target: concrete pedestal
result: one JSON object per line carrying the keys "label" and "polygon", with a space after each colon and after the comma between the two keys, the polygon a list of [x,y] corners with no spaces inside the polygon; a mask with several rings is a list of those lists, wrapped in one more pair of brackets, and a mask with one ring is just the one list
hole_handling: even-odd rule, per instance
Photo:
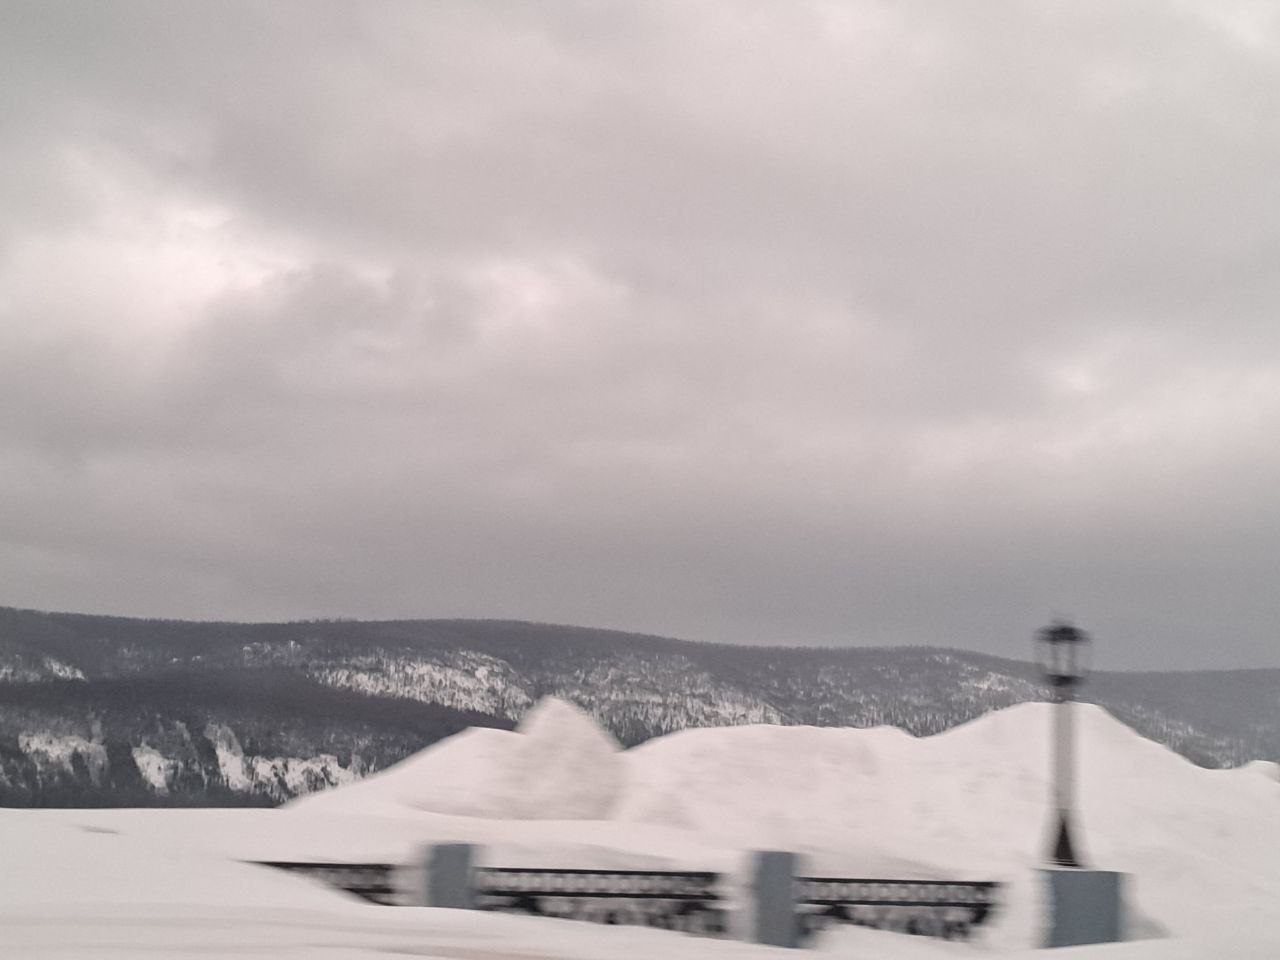
{"label": "concrete pedestal", "polygon": [[796,854],[784,851],[759,851],[754,854],[751,897],[752,920],[751,939],[757,943],[788,948],[798,946],[799,934],[794,890],[797,867]]}
{"label": "concrete pedestal", "polygon": [[1122,893],[1124,874],[1109,871],[1063,868],[1041,870],[1047,888],[1048,914],[1043,947],[1059,947],[1121,941],[1123,937],[1123,912]]}
{"label": "concrete pedestal", "polygon": [[426,849],[424,905],[434,907],[469,909],[474,906],[474,894],[472,882],[473,845],[456,843],[432,845]]}

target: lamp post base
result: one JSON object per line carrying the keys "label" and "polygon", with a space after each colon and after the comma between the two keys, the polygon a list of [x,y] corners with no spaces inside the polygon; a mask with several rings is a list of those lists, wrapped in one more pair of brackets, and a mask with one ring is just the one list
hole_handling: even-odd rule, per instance
{"label": "lamp post base", "polygon": [[1069,818],[1063,812],[1058,818],[1055,840],[1049,860],[1054,866],[1074,868],[1080,868],[1084,865],[1077,856],[1072,842],[1069,822]]}
{"label": "lamp post base", "polygon": [[1124,874],[1108,871],[1071,869],[1067,870],[1048,869],[1041,871],[1047,887],[1049,909],[1042,943],[1043,947],[1059,947],[1114,942],[1124,939],[1124,914],[1122,896]]}

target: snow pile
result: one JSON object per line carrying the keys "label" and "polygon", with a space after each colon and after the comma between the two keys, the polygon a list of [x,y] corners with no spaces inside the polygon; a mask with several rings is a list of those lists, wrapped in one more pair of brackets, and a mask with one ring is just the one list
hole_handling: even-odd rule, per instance
{"label": "snow pile", "polygon": [[1259,775],[1274,781],[1280,781],[1280,763],[1273,761],[1254,760],[1239,769],[1245,770],[1248,775]]}
{"label": "snow pile", "polygon": [[[1026,942],[1037,919],[1035,870],[1042,864],[1049,837],[1049,745],[1052,706],[1023,703],[936,736],[918,739],[892,729],[743,728],[684,731],[630,750],[630,786],[616,816],[626,822],[680,826],[710,843],[798,851],[814,871],[838,875],[983,878],[1009,883],[1001,924],[1009,938]],[[1075,704],[1079,748],[1078,841],[1085,860],[1095,866],[1132,873],[1136,935],[1189,934],[1226,927],[1272,913],[1280,891],[1280,785],[1262,769],[1205,770],[1137,734],[1097,706]]]}
{"label": "snow pile", "polygon": [[[475,729],[440,743],[380,775],[290,804],[289,810],[166,810],[0,811],[0,842],[9,881],[0,880],[0,946],[23,956],[99,956],[98,939],[121,936],[116,916],[124,908],[149,918],[138,937],[168,937],[154,955],[183,957],[177,946],[232,935],[249,910],[312,911],[304,921],[282,911],[269,935],[273,950],[303,929],[368,948],[351,956],[412,952],[444,957],[532,956],[633,959],[642,956],[778,956],[777,952],[643,931],[436,911],[380,911],[377,922],[333,919],[362,908],[297,880],[225,860],[287,859],[419,863],[422,843],[460,841],[483,844],[482,862],[508,866],[661,867],[662,863],[725,872],[730,894],[745,881],[746,850],[772,848],[799,851],[808,870],[820,875],[991,879],[1005,882],[998,914],[974,944],[956,945],[846,928],[823,941],[822,950],[836,955],[897,957],[1030,956],[1044,914],[1039,877],[1049,824],[1049,705],[1026,703],[936,736],[918,739],[894,729],[745,727],[687,730],[624,752],[584,714],[561,701],[544,701],[515,732]],[[1253,960],[1280,956],[1280,860],[1280,788],[1274,763],[1223,771],[1204,770],[1138,735],[1095,706],[1078,705],[1080,834],[1082,854],[1093,866],[1129,872],[1130,936],[1170,938],[1062,952],[1127,960],[1183,960],[1216,955]],[[437,936],[429,927],[455,915],[468,932],[497,931],[491,950]],[[193,903],[222,911],[186,930],[170,921]],[[84,925],[88,902],[103,904],[103,926]],[[7,928],[29,930],[29,941],[6,941]],[[405,938],[375,942],[400,924]]]}
{"label": "snow pile", "polygon": [[[899,730],[761,726],[686,730],[623,752],[581,711],[554,700],[536,707],[517,733],[477,729],[455,736],[372,779],[291,805],[301,811],[417,818],[421,839],[469,839],[483,843],[534,842],[537,862],[554,842],[590,843],[633,851],[654,839],[653,856],[670,857],[678,842],[699,849],[708,869],[720,868],[709,852],[780,848],[801,853],[810,871],[827,875],[992,879],[1007,883],[998,936],[1006,944],[1035,942],[1039,910],[1036,875],[1048,842],[1050,705],[1020,704],[933,737],[915,738]],[[1135,935],[1197,934],[1266,916],[1280,897],[1280,786],[1268,764],[1230,771],[1204,770],[1129,729],[1097,706],[1075,704],[1079,749],[1079,845],[1088,863],[1134,874]],[[516,830],[519,820],[604,820],[589,831],[572,823]],[[441,813],[477,818],[464,827],[430,818]],[[571,865],[598,866],[598,856]],[[1232,891],[1206,900],[1205,890]]]}
{"label": "snow pile", "polygon": [[[682,827],[722,842],[815,852],[845,849],[862,857],[881,851],[888,856],[971,862],[1038,852],[1047,813],[1050,706],[1024,703],[932,737],[917,738],[894,728],[748,727],[688,730],[654,740],[628,752],[630,786],[615,816],[622,820]],[[1074,705],[1081,744],[1081,802],[1086,825],[1100,820],[1127,834],[1126,814],[1146,821],[1153,791],[1194,809],[1177,814],[1184,821],[1198,810],[1214,813],[1234,790],[1220,772],[1201,770],[1160,745],[1142,738],[1096,706]]]}
{"label": "snow pile", "polygon": [[538,704],[520,723],[516,735],[524,738],[512,759],[511,786],[521,799],[517,807],[526,819],[604,819],[609,817],[625,783],[625,766],[619,745],[584,712],[574,705],[548,697]]}
{"label": "snow pile", "polygon": [[610,818],[624,783],[624,761],[618,744],[578,707],[549,697],[538,703],[525,717],[515,732],[476,727],[441,741],[396,766],[351,786],[296,800],[289,809],[331,813],[391,808],[505,820],[594,820]]}

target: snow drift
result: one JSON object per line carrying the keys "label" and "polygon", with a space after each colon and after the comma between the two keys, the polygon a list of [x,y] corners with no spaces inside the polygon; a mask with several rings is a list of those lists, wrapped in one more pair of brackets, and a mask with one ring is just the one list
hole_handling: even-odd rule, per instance
{"label": "snow drift", "polygon": [[[788,849],[804,854],[810,870],[835,875],[993,879],[1007,882],[1000,934],[1007,943],[1032,943],[1037,916],[1035,870],[1043,861],[1049,823],[1049,704],[1020,704],[932,737],[915,738],[899,730],[760,726],[686,730],[622,752],[586,715],[564,703],[543,701],[515,733],[478,729],[450,738],[370,780],[294,802],[291,810],[357,816],[379,813],[419,820],[423,836],[509,843],[520,837],[542,839],[541,858],[555,842],[573,842],[582,866],[618,863],[584,853],[589,843],[672,858],[683,844],[709,869],[720,869],[712,850]],[[1089,864],[1133,874],[1134,934],[1191,933],[1228,927],[1270,915],[1280,897],[1280,785],[1269,763],[1228,771],[1204,770],[1129,729],[1099,707],[1078,703],[1080,848]],[[537,819],[594,820],[595,824],[546,825],[537,834],[519,824]],[[431,817],[443,813],[486,819],[465,830]]]}
{"label": "snow drift", "polygon": [[[515,732],[473,730],[443,741],[377,776],[272,810],[85,810],[0,812],[0,838],[24,887],[8,917],[56,907],[64,895],[82,904],[96,897],[109,912],[146,899],[167,918],[170,902],[154,888],[182,883],[181,901],[288,904],[296,878],[278,878],[225,860],[289,859],[417,864],[424,842],[466,841],[482,845],[481,862],[513,866],[696,868],[723,872],[731,898],[746,880],[744,852],[768,847],[798,851],[813,874],[986,879],[1004,882],[999,911],[978,945],[891,943],[914,957],[1021,951],[1036,943],[1043,910],[1036,870],[1043,862],[1049,823],[1049,705],[1025,703],[936,736],[918,739],[892,728],[846,729],[762,726],[688,730],[623,752],[587,715],[565,703],[541,702]],[[1202,769],[1140,736],[1097,707],[1078,705],[1080,847],[1089,864],[1129,873],[1133,937],[1173,936],[1158,953],[1108,947],[1118,957],[1280,956],[1280,860],[1280,788],[1274,763],[1223,771]],[[74,889],[61,881],[81,852],[91,861]],[[327,891],[304,889],[308,910],[329,912]],[[1244,949],[1209,948],[1244,931]],[[414,911],[392,911],[384,922],[411,923]],[[868,955],[860,938],[849,955]]]}
{"label": "snow drift", "polygon": [[548,697],[534,707],[514,732],[477,727],[455,735],[358,784],[301,798],[289,806],[314,812],[349,812],[387,806],[436,813],[509,820],[603,820],[611,815],[624,784],[625,771],[620,746],[583,711],[563,701]]}

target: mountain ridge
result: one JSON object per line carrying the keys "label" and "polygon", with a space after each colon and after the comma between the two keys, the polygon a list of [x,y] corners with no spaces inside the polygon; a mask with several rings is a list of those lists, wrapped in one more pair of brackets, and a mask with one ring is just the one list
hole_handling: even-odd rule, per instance
{"label": "mountain ridge", "polygon": [[[897,726],[919,736],[939,732],[994,709],[1046,696],[1035,665],[989,654],[926,646],[862,648],[734,646],[613,630],[502,619],[380,620],[325,619],[262,623],[149,619],[0,608],[0,804],[15,806],[278,802],[364,776],[468,726],[512,727],[539,698],[553,694],[584,708],[626,746],[684,728],[762,723],[828,726]],[[1280,669],[1234,669],[1210,671],[1098,672],[1085,685],[1085,698],[1105,706],[1129,725],[1206,767],[1280,758]]]}

